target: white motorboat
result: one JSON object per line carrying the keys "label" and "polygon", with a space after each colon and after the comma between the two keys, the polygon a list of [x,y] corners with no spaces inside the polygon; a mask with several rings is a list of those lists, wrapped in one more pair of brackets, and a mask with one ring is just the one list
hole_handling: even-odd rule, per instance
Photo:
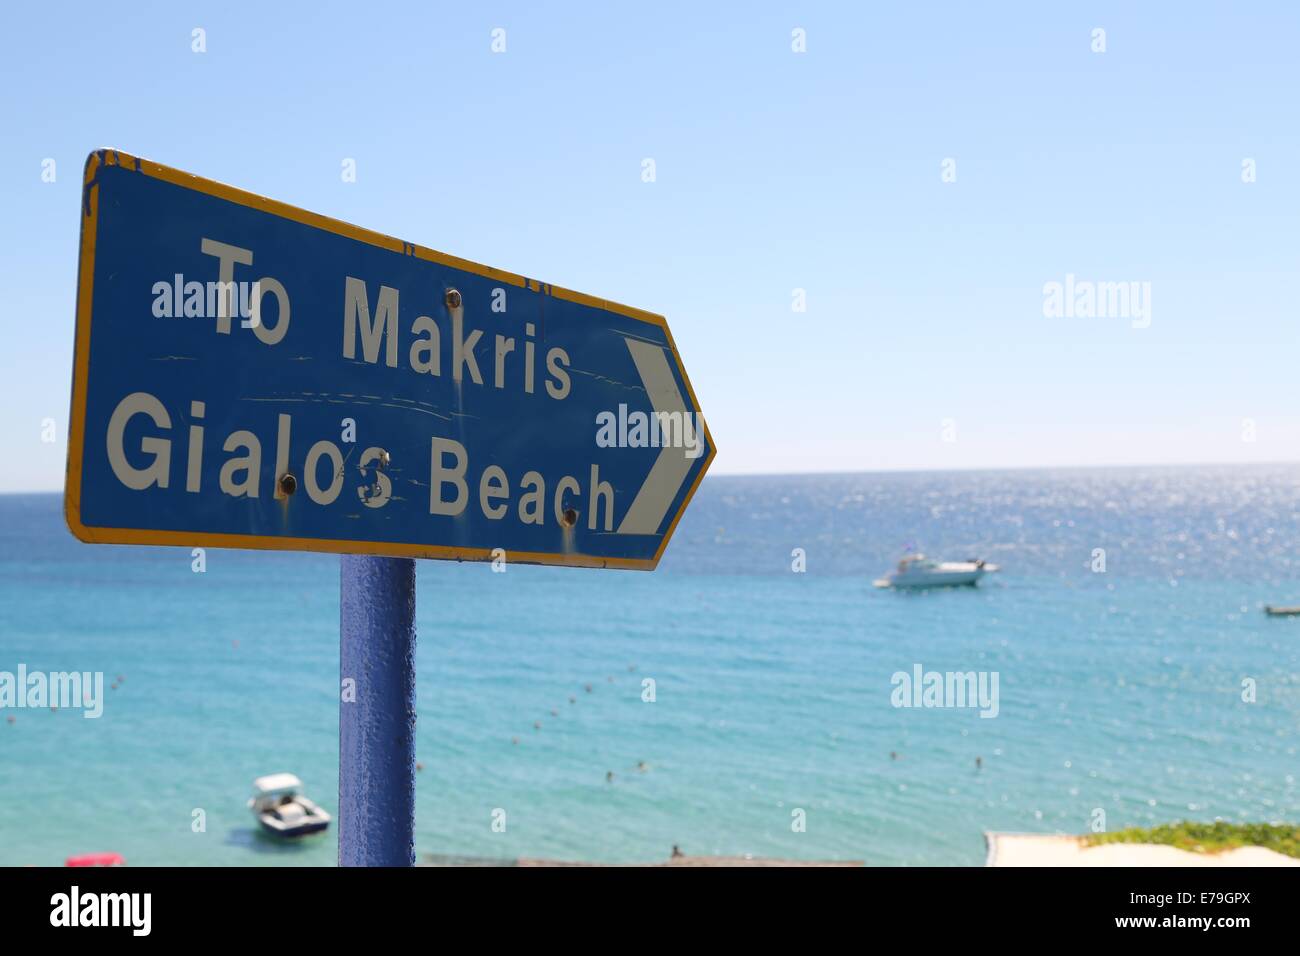
{"label": "white motorboat", "polygon": [[331,821],[330,815],[301,793],[302,785],[298,777],[289,773],[279,773],[258,778],[253,782],[254,794],[247,804],[264,830],[273,835],[283,837],[299,837],[325,830]]}
{"label": "white motorboat", "polygon": [[885,578],[874,581],[876,587],[910,589],[968,585],[973,586],[986,574],[998,570],[998,566],[976,559],[963,562],[940,562],[928,558],[923,554],[911,554],[903,557],[895,570]]}

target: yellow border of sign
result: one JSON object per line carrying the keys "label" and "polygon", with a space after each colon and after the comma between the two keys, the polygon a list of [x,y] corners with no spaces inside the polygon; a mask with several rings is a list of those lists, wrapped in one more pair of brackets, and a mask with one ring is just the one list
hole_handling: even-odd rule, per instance
{"label": "yellow border of sign", "polygon": [[[700,407],[664,317],[449,255],[175,169],[114,149],[102,148],[87,157],[83,184],[74,361],[64,511],[69,530],[83,542],[348,553],[451,560],[492,560],[491,550],[253,535],[89,527],[80,522],[81,481],[99,189],[94,181],[100,166],[127,166],[145,175],[394,252],[409,255],[577,303],[609,311],[662,328],[694,409]],[[709,454],[668,527],[652,559],[603,558],[582,554],[511,552],[507,557],[516,562],[563,566],[654,570],[717,451],[705,422]]]}

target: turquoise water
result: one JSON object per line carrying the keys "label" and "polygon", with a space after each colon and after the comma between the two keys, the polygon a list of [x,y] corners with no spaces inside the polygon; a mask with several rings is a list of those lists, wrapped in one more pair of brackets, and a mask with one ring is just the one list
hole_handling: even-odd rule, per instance
{"label": "turquoise water", "polygon": [[[1109,829],[1181,819],[1296,820],[1300,691],[1300,621],[1265,618],[1262,603],[1300,603],[1300,467],[952,473],[706,479],[657,573],[419,563],[417,851],[422,854],[619,861],[660,861],[676,843],[686,852],[864,860],[873,864],[980,864],[985,830],[1083,832],[1101,809]],[[200,575],[186,550],[81,546],[65,531],[57,495],[0,497],[0,670],[103,670],[109,683],[103,718],[87,721],[77,710],[9,710],[0,725],[0,864],[53,864],[76,852],[119,851],[133,864],[333,864],[333,836],[284,849],[256,835],[244,804],[252,777],[290,769],[331,812],[337,806],[338,558],[210,550]],[[891,707],[892,673],[924,669],[999,672],[999,716],[982,720],[976,710]],[[991,558],[1004,570],[981,587],[907,596],[870,587],[911,541],[938,556]],[[793,548],[806,550],[807,573],[790,572]],[[1094,548],[1106,549],[1106,572],[1091,571]],[[642,701],[642,679],[655,680],[655,702]],[[206,831],[192,831],[193,810],[206,812]],[[1256,701],[1241,700],[1245,678],[1255,681]],[[793,832],[793,810],[804,810],[807,830]],[[492,829],[495,809],[505,810],[505,833]]]}

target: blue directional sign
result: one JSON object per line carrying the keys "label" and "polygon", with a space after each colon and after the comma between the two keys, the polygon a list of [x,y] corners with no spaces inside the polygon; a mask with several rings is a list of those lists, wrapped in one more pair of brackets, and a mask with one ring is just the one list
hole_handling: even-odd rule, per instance
{"label": "blue directional sign", "polygon": [[99,150],[89,156],[84,178],[74,372],[65,510],[72,533],[87,542],[305,550],[399,556],[647,569],[654,567],[716,451],[664,318],[446,255],[115,151]]}

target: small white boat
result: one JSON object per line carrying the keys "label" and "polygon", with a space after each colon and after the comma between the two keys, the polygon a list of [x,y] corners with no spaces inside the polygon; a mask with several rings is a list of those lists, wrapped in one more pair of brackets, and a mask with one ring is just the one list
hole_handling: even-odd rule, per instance
{"label": "small white boat", "polygon": [[1283,616],[1287,617],[1294,616],[1300,616],[1300,606],[1285,606],[1265,605],[1264,609],[1266,614],[1270,616]]}
{"label": "small white boat", "polygon": [[294,774],[279,773],[258,778],[253,782],[254,794],[247,804],[265,831],[279,837],[299,837],[325,830],[331,821],[330,815],[301,793],[302,783]]}
{"label": "small white boat", "polygon": [[912,554],[902,557],[896,570],[886,577],[873,582],[876,587],[887,588],[910,589],[969,585],[974,586],[985,574],[998,570],[998,566],[976,559],[964,562],[939,562],[928,558],[923,554]]}

